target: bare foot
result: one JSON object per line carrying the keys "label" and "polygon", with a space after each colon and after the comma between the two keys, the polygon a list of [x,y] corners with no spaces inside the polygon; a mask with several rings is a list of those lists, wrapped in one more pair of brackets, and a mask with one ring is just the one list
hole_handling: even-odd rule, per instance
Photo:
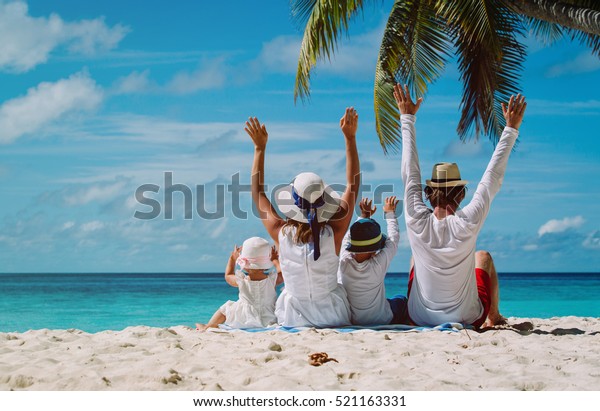
{"label": "bare foot", "polygon": [[493,313],[495,314],[490,313],[487,318],[482,327],[483,328],[493,327],[499,325],[506,325],[507,321],[505,317],[504,317],[499,313]]}
{"label": "bare foot", "polygon": [[206,324],[196,323],[196,330],[201,331],[205,331],[205,330],[210,327]]}

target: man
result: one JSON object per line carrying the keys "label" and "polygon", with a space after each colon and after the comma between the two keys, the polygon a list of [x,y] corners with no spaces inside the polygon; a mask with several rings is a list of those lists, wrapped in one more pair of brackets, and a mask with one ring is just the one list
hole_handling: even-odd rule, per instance
{"label": "man", "polygon": [[413,255],[409,284],[408,312],[414,324],[432,326],[447,322],[459,322],[472,325],[476,328],[493,326],[506,321],[499,312],[498,279],[491,255],[484,251],[476,251],[476,241],[494,197],[500,189],[510,153],[518,134],[526,106],[524,96],[511,96],[508,105],[502,104],[506,126],[485,172],[470,203],[462,209],[458,207],[464,198],[466,181],[461,179],[457,165],[452,163],[439,163],[434,166],[431,180],[427,180],[425,193],[434,210],[428,209],[423,200],[421,186],[421,176],[416,145],[415,116],[423,100],[413,102],[406,86],[395,85],[394,94],[401,114],[402,136],[402,177],[405,188],[405,217],[407,232]]}

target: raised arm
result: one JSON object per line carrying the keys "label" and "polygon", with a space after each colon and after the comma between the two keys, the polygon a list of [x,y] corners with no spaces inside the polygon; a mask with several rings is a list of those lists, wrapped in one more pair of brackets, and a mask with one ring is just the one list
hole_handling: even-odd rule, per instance
{"label": "raised arm", "polygon": [[225,279],[228,284],[234,287],[238,287],[238,286],[235,274],[235,268],[237,259],[239,256],[241,251],[241,247],[235,246],[234,245],[234,249],[230,255],[225,270]]}
{"label": "raised arm", "polygon": [[[376,206],[373,206],[371,199],[365,197],[360,200],[359,206],[361,213],[360,217],[356,221],[362,218],[369,218],[376,212],[377,208]],[[345,249],[350,245],[350,230],[347,230],[343,238],[339,256],[341,260],[348,257],[351,253]]]}
{"label": "raised arm", "polygon": [[355,109],[351,107],[346,109],[344,116],[340,120],[340,127],[345,138],[346,154],[346,188],[341,198],[341,202],[340,207],[336,215],[331,219],[330,224],[334,231],[334,236],[336,251],[338,255],[343,241],[343,238],[350,224],[360,185],[360,165],[356,143],[356,134],[358,126],[358,115]]}
{"label": "raised arm", "polygon": [[252,139],[255,146],[251,178],[251,187],[252,197],[260,218],[267,231],[276,244],[278,243],[278,237],[279,231],[284,224],[284,220],[278,215],[264,191],[264,168],[265,154],[268,137],[266,126],[260,123],[256,117],[251,117],[245,124],[245,130]]}
{"label": "raised arm", "polygon": [[386,241],[385,246],[375,257],[376,261],[383,266],[386,267],[383,271],[384,275],[392,260],[396,254],[398,249],[400,237],[396,211],[397,205],[399,201],[395,196],[390,196],[385,199],[383,210],[387,228],[387,235],[388,237]]}
{"label": "raised arm", "polygon": [[402,153],[402,161],[401,172],[405,190],[404,200],[405,212],[405,217],[408,227],[414,222],[419,221],[423,214],[428,213],[427,208],[423,200],[419,159],[416,144],[416,130],[415,126],[416,118],[416,114],[419,109],[423,98],[419,98],[415,104],[412,100],[407,85],[402,86],[397,83],[394,88],[394,96],[397,102],[401,117]]}
{"label": "raised arm", "polygon": [[527,104],[524,97],[519,94],[511,97],[507,105],[502,103],[503,112],[506,122],[506,126],[498,143],[491,159],[472,199],[468,205],[458,212],[462,214],[471,221],[481,227],[489,211],[492,201],[500,189],[502,184],[507,165],[508,160],[514,144],[519,134],[518,130],[522,122]]}

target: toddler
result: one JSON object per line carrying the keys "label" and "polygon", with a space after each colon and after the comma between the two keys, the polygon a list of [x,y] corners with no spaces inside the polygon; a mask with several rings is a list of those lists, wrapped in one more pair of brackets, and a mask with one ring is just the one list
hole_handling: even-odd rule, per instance
{"label": "toddler", "polygon": [[[228,301],[217,310],[207,324],[196,323],[196,329],[202,331],[208,328],[218,328],[218,325],[224,323],[234,328],[259,328],[268,326],[277,322],[274,312],[277,297],[276,286],[283,282],[275,247],[271,247],[268,241],[259,237],[253,237],[246,240],[241,247],[235,247],[226,265],[225,279],[229,285],[239,288],[239,299],[235,301]],[[236,263],[240,269],[236,270]]]}

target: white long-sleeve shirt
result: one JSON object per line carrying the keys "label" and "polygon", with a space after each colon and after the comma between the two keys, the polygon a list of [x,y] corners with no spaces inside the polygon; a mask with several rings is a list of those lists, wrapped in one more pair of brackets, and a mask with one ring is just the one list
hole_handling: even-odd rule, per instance
{"label": "white long-sleeve shirt", "polygon": [[478,297],[475,273],[475,256],[477,236],[483,225],[493,199],[501,187],[509,156],[519,131],[510,127],[505,128],[486,170],[469,204],[455,213],[438,220],[430,209],[424,204],[419,162],[416,145],[415,115],[401,115],[402,133],[402,177],[405,188],[405,218],[407,229],[407,234],[414,258],[415,274],[408,302],[409,315],[417,325],[436,325],[446,322],[461,322],[467,324],[473,323],[483,315],[483,307]]}
{"label": "white long-sleeve shirt", "polygon": [[385,215],[388,237],[383,248],[378,254],[363,262],[357,262],[346,248],[350,241],[350,229],[345,235],[340,253],[340,262],[338,274],[338,278],[345,288],[350,306],[352,323],[358,325],[378,325],[389,324],[394,317],[389,303],[386,298],[384,280],[391,261],[397,252],[399,240],[399,232],[397,219],[395,213],[388,211]]}

